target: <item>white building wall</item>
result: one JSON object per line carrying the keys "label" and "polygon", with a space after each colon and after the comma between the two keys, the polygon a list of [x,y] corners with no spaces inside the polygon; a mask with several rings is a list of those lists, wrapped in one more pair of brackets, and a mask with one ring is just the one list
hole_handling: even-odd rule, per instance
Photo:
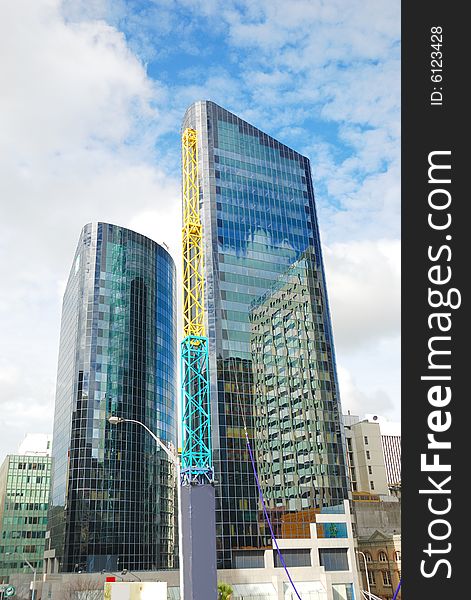
{"label": "white building wall", "polygon": [[366,414],[365,418],[372,423],[378,423],[380,428],[383,452],[384,460],[386,468],[388,485],[398,485],[401,481],[401,423],[389,421],[385,418],[379,415]]}
{"label": "white building wall", "polygon": [[353,461],[356,474],[357,491],[370,492],[370,493],[387,495],[389,491],[380,430],[379,424],[366,421],[362,421],[351,426],[352,438]]}
{"label": "white building wall", "polygon": [[51,456],[52,438],[52,434],[34,433],[27,433],[22,443],[19,445],[17,455],[34,455]]}

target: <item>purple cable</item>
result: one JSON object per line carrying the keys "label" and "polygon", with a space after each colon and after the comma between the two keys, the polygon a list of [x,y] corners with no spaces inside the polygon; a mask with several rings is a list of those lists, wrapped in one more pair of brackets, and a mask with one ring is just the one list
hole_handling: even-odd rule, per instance
{"label": "purple cable", "polygon": [[393,596],[392,600],[396,600],[398,594],[401,587],[401,580],[400,578],[398,586]]}
{"label": "purple cable", "polygon": [[260,483],[258,477],[253,456],[252,451],[247,432],[246,429],[245,434],[248,448],[253,470],[259,492],[264,514],[270,529],[271,537],[275,544],[281,562],[291,584],[299,600],[302,600],[293,582],[283,557],[273,530],[272,526],[266,507]]}

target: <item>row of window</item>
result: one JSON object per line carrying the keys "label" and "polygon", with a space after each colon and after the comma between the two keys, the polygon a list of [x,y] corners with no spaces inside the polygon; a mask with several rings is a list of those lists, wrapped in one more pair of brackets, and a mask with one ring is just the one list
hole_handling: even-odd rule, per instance
{"label": "row of window", "polygon": [[[378,551],[378,561],[381,562],[387,562],[388,558],[386,552],[382,551]],[[400,561],[401,559],[401,552],[399,551],[395,551],[394,555],[395,561]],[[365,552],[366,561],[369,562],[373,562],[373,560],[372,556],[370,552]]]}
{"label": "row of window", "polygon": [[[40,470],[45,470],[51,464],[41,463],[31,463],[22,462],[18,463],[17,468],[20,470],[30,469],[35,470],[35,469]],[[49,447],[50,441],[49,443],[48,441],[48,449]]]}
{"label": "row of window", "polygon": [[42,544],[37,546],[33,545],[18,546],[12,547],[14,546],[0,546],[0,555],[14,554],[18,553],[23,554],[34,554],[38,552],[42,553],[44,548],[44,544]]}
{"label": "row of window", "polygon": [[[278,551],[273,551],[274,565],[276,568],[289,567],[309,567],[312,565],[311,560],[311,549],[284,549],[282,552],[283,562],[281,559]],[[333,548],[329,549],[319,549],[319,559],[322,567],[323,565],[326,571],[348,571],[349,567],[347,549],[343,548]],[[234,551],[234,568],[264,568],[264,551]]]}
{"label": "row of window", "polygon": [[14,530],[12,531],[3,531],[2,535],[3,539],[10,539],[8,538],[17,539],[23,538],[30,539],[40,539],[45,537],[45,530],[38,531],[24,530],[22,531]]}
{"label": "row of window", "polygon": [[[391,586],[392,584],[390,575],[389,571],[381,571],[382,581],[384,586]],[[368,571],[368,580],[371,586],[376,586],[376,576],[375,572],[371,571]]]}
{"label": "row of window", "polygon": [[[23,569],[27,569],[28,572],[30,572],[30,568],[27,563],[23,562],[12,562],[3,560],[0,563],[0,574],[2,570],[7,571],[2,574],[10,574],[13,572]],[[41,569],[43,564],[43,560],[29,560],[29,562],[33,568]],[[3,552],[3,548],[0,546],[0,553]]]}
{"label": "row of window", "polygon": [[8,481],[9,487],[13,487],[13,483],[15,483],[15,490],[17,487],[21,487],[28,483],[35,484],[40,484],[44,482],[49,482],[49,476],[31,476],[27,475],[29,476],[18,477],[14,479],[12,478]]}
{"label": "row of window", "polygon": [[32,506],[31,505],[29,502],[28,504],[23,502],[15,502],[15,504],[11,503],[10,503],[5,507],[8,508],[10,510],[28,510],[28,506]]}

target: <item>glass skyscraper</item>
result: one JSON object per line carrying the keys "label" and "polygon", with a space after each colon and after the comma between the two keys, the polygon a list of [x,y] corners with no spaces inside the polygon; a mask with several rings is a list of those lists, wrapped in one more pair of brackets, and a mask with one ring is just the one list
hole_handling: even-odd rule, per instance
{"label": "glass skyscraper", "polygon": [[198,164],[205,267],[205,300],[210,359],[210,379],[214,462],[217,484],[217,543],[219,568],[263,565],[261,548],[271,546],[246,445],[244,429],[246,424],[257,458],[257,466],[268,509],[278,534],[288,537],[309,537],[309,524],[320,510],[335,510],[348,495],[341,413],[331,326],[309,160],[226,110],[209,101],[194,103],[185,114],[183,128],[195,129],[198,141]]}
{"label": "glass skyscraper", "polygon": [[166,443],[176,445],[176,289],[174,261],[166,250],[146,237],[124,228],[104,223],[85,225],[81,234],[64,296],[61,329],[54,425],[52,487],[46,556],[50,561],[51,571],[75,572],[124,569],[143,570],[173,567],[175,554],[175,472],[166,455],[140,425],[128,423],[111,426],[106,419],[110,415],[141,421]]}

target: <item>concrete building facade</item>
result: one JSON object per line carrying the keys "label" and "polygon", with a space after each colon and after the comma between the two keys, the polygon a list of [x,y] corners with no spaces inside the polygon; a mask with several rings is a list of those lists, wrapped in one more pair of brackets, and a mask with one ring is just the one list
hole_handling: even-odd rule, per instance
{"label": "concrete building facade", "polygon": [[[398,588],[401,577],[401,534],[386,534],[376,530],[369,538],[363,537],[358,539],[358,550],[362,552],[365,558],[359,561],[363,589],[368,590],[383,600],[392,600],[396,589]],[[401,589],[395,598],[401,600]]]}
{"label": "concrete building facade", "polygon": [[[381,496],[358,492],[353,494],[352,508],[355,519],[355,531],[359,550],[365,556],[359,555],[359,567],[362,574],[363,589],[368,590],[384,600],[391,600],[398,586],[401,575],[401,502],[394,496]],[[399,590],[398,599],[401,595]]]}
{"label": "concrete building facade", "polygon": [[381,440],[388,484],[391,490],[400,488],[401,484],[401,428],[400,423],[389,421],[380,415],[366,414],[365,419],[372,423],[378,423],[380,427]]}
{"label": "concrete building facade", "polygon": [[343,415],[346,439],[348,460],[352,492],[365,492],[382,495],[389,495],[389,490],[381,436],[379,424],[374,422],[360,421],[358,417],[350,415]]}

